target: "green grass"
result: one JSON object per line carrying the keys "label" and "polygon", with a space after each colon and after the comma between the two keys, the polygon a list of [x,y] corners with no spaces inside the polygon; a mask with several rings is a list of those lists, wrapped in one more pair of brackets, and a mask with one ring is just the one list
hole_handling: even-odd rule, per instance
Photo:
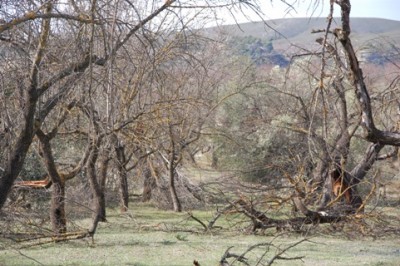
{"label": "green grass", "polygon": [[[18,244],[0,238],[0,265],[60,265],[191,265],[194,259],[198,260],[202,265],[216,265],[228,247],[233,246],[231,253],[240,254],[250,246],[259,243],[271,242],[275,245],[283,248],[302,239],[299,235],[269,236],[258,236],[241,233],[228,227],[236,224],[241,218],[237,216],[219,220],[216,225],[226,228],[212,233],[204,233],[200,224],[189,218],[186,213],[179,214],[168,211],[160,211],[148,205],[139,204],[129,210],[129,214],[121,215],[115,210],[109,210],[108,222],[100,224],[97,233],[94,238],[94,243],[89,239],[41,245],[27,248],[23,248]],[[304,242],[288,251],[284,256],[304,256],[303,261],[279,261],[276,265],[397,265],[400,260],[400,240],[395,238],[391,239],[384,239],[373,241],[369,239],[350,240],[319,235],[311,238],[309,242]],[[251,266],[265,252],[266,248],[260,248],[248,254]],[[212,216],[213,211],[194,211],[194,215],[205,222]],[[89,219],[79,221],[80,226],[87,228],[90,223]],[[276,252],[272,248],[266,257],[271,258]]]}

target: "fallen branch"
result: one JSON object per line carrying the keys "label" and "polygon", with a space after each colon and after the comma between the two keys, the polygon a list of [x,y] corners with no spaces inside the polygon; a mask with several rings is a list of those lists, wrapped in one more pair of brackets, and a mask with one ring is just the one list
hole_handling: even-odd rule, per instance
{"label": "fallen branch", "polygon": [[87,237],[91,237],[88,231],[80,231],[78,232],[70,232],[57,235],[41,235],[36,237],[23,239],[18,239],[16,242],[22,243],[27,242],[26,244],[22,244],[20,248],[28,248],[41,245],[58,242],[62,242],[71,240],[82,239]]}
{"label": "fallen branch", "polygon": [[299,198],[294,198],[293,200],[297,208],[306,217],[297,217],[286,219],[272,219],[265,215],[265,213],[259,211],[254,208],[251,202],[241,199],[235,202],[234,206],[237,211],[238,212],[243,214],[251,219],[253,223],[253,227],[252,231],[254,232],[258,229],[266,229],[275,227],[278,232],[285,228],[292,228],[298,231],[301,226],[305,224],[310,224],[315,225],[323,223],[335,223],[343,220],[346,216],[335,215],[331,215],[325,212],[318,212],[312,211],[306,208]]}
{"label": "fallen branch", "polygon": [[32,257],[29,256],[25,254],[18,249],[14,249],[17,253],[26,258],[40,265],[46,265],[37,260]]}
{"label": "fallen branch", "polygon": [[[285,257],[281,256],[292,248],[308,240],[309,239],[303,239],[296,242],[282,249],[276,246],[272,242],[264,243],[258,243],[248,247],[246,251],[239,255],[229,252],[234,246],[227,248],[219,263],[220,266],[226,266],[233,265],[238,262],[245,265],[250,265],[249,260],[246,256],[249,252],[257,248],[261,247],[265,247],[266,249],[264,253],[257,261],[256,265],[271,265],[277,260],[302,260],[305,256]],[[277,251],[275,255],[270,259],[266,263],[265,257],[270,250],[270,247],[274,247]],[[230,258],[236,258],[230,262],[227,259]]]}
{"label": "fallen branch", "polygon": [[207,225],[202,221],[196,217],[190,212],[188,212],[189,217],[201,224],[205,231],[209,231],[213,229],[215,222],[225,213],[229,210],[233,208],[233,203],[230,203],[220,210],[218,210],[218,208],[213,217],[208,223],[208,225]]}
{"label": "fallen branch", "polygon": [[[229,265],[228,261],[226,260],[229,258],[235,258],[235,261],[238,261],[246,265],[250,265],[247,262],[248,259],[243,256],[245,255],[238,255],[229,252],[232,247],[233,249],[233,246],[230,247],[229,246],[221,258],[220,262],[219,263],[220,266],[224,266]],[[246,254],[247,252],[243,253]]]}
{"label": "fallen branch", "polygon": [[209,228],[199,219],[196,217],[190,212],[188,212],[189,217],[191,218],[202,225],[203,226],[205,231],[208,231]]}
{"label": "fallen branch", "polygon": [[217,210],[213,217],[209,222],[207,228],[208,226],[208,230],[211,230],[213,227],[215,223],[219,218],[221,215],[225,213],[229,210],[233,208],[233,204],[231,203],[230,203],[220,210],[217,209]]}
{"label": "fallen branch", "polygon": [[281,250],[272,258],[270,260],[267,265],[272,265],[274,261],[278,259],[281,260],[301,260],[305,257],[304,256],[288,257],[282,257],[283,254],[290,249],[302,243],[303,242],[308,241],[308,239],[303,239],[299,241],[294,243],[295,244],[290,245],[285,248]]}

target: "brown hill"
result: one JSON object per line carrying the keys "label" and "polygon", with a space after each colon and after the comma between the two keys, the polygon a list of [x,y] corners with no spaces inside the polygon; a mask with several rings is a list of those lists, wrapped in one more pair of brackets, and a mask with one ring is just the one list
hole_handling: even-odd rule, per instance
{"label": "brown hill", "polygon": [[[237,25],[225,25],[206,29],[207,34],[214,36],[223,34],[227,37],[243,37],[250,36],[272,41],[274,49],[279,52],[288,56],[297,53],[303,49],[310,50],[315,50],[320,49],[320,45],[314,41],[325,34],[323,33],[312,34],[312,30],[319,30],[326,29],[328,21],[324,18],[289,18],[287,19],[278,19],[261,22],[254,22],[244,23]],[[385,62],[385,58],[395,56],[396,60],[399,58],[398,51],[396,52],[393,47],[400,47],[396,44],[400,43],[400,21],[375,18],[351,18],[352,36],[352,41],[359,54],[360,59],[380,64]],[[331,28],[331,30],[340,26],[340,18],[334,18]]]}
{"label": "brown hill", "polygon": [[[326,18],[289,18],[287,19],[280,19],[270,20],[263,22],[254,22],[244,23],[237,25],[226,25],[213,28],[209,28],[210,32],[224,32],[227,34],[234,36],[251,36],[260,37],[277,40],[281,39],[296,40],[310,35],[311,30],[316,29],[326,29]],[[351,24],[352,30],[354,35],[365,35],[368,37],[373,37],[382,34],[400,34],[400,21],[375,18],[351,18]],[[334,18],[332,25],[333,28],[338,27],[340,23],[340,18]]]}

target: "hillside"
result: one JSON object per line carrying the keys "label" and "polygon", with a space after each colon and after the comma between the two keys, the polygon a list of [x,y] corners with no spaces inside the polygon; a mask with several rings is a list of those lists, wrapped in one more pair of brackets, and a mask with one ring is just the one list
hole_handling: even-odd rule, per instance
{"label": "hillside", "polygon": [[[284,39],[292,41],[305,41],[305,39],[314,39],[310,37],[311,30],[316,29],[322,29],[326,28],[326,18],[290,18],[288,19],[277,19],[264,22],[252,22],[235,25],[227,25],[209,29],[211,33],[222,32],[234,36],[251,36],[277,40]],[[372,18],[353,18],[351,22],[352,30],[354,35],[365,35],[365,38],[370,39],[380,35],[391,35],[400,38],[400,21],[396,21],[384,19]],[[335,18],[332,24],[333,29],[340,24],[339,18]]]}
{"label": "hillside", "polygon": [[[309,50],[315,50],[320,48],[320,45],[315,42],[316,39],[324,35],[324,33],[311,34],[312,30],[321,30],[326,28],[327,24],[326,18],[290,18],[288,19],[281,19],[271,20],[264,22],[252,22],[235,25],[227,25],[206,29],[207,34],[213,36],[220,35],[224,35],[231,39],[239,40],[245,38],[271,42],[276,52],[289,56],[299,52],[299,47]],[[376,64],[384,64],[387,56],[392,57],[399,52],[393,50],[392,44],[400,43],[400,21],[374,18],[352,18],[352,38],[353,44],[359,53],[360,59],[372,62]],[[340,18],[334,18],[331,29],[339,27],[340,22]]]}

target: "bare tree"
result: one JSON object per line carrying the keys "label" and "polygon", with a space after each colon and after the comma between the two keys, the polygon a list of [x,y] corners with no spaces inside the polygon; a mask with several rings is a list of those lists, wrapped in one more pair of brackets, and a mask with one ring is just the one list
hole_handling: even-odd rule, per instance
{"label": "bare tree", "polygon": [[[79,7],[75,5],[70,6],[66,9],[58,9],[58,3],[47,3],[43,6],[38,2],[27,1],[18,6],[11,6],[7,9],[10,20],[0,25],[0,34],[2,34],[2,41],[9,42],[18,50],[22,50],[24,57],[33,52],[29,43],[37,36],[30,35],[31,39],[25,41],[16,26],[28,24],[35,29],[38,25],[37,21],[42,21],[39,33],[35,30],[31,32],[38,34],[34,60],[30,66],[30,74],[25,83],[19,84],[19,92],[22,97],[20,102],[22,106],[19,120],[15,127],[19,131],[14,133],[17,137],[15,141],[10,147],[10,155],[5,163],[0,182],[0,208],[4,206],[9,192],[23,165],[25,157],[36,131],[44,121],[42,117],[37,114],[41,97],[47,93],[54,92],[51,106],[56,106],[58,102],[69,90],[59,86],[60,83],[71,81],[67,79],[79,73],[85,72],[88,68],[92,69],[93,65],[102,65],[115,55],[132,36],[137,31],[167,8],[173,1],[169,1],[143,18],[136,21],[132,28],[123,30],[123,37],[112,45],[111,49],[101,56],[94,54],[103,52],[93,46],[94,31],[87,36],[78,30],[81,25],[85,30],[87,25],[91,25],[92,29],[102,24],[107,24],[106,19],[101,16],[97,17],[98,5],[95,1],[88,5]],[[58,31],[50,31],[51,19],[71,21],[72,29],[71,35],[76,34],[75,51],[72,49],[60,54],[74,54],[75,60],[67,63],[56,60],[57,67],[53,67],[52,62],[57,51],[49,52],[58,47],[58,42],[52,42],[52,38],[57,36]],[[86,11],[87,15],[80,15]],[[68,33],[64,36],[68,38]]]}

